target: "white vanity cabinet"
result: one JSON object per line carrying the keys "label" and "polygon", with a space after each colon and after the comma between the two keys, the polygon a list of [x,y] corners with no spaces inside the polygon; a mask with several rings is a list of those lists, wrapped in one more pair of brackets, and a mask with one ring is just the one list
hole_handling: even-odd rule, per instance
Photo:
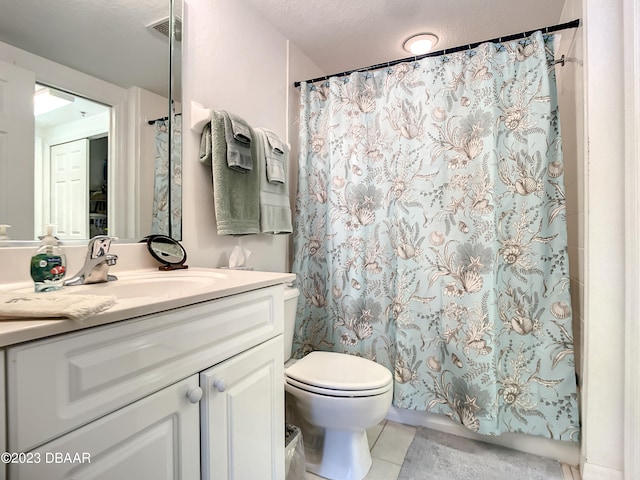
{"label": "white vanity cabinet", "polygon": [[280,284],[158,313],[12,346],[6,349],[7,451],[27,453],[31,463],[10,464],[6,474],[9,480],[26,480],[85,478],[125,480],[139,478],[196,480],[200,478],[227,480],[284,480],[283,314],[283,288]]}

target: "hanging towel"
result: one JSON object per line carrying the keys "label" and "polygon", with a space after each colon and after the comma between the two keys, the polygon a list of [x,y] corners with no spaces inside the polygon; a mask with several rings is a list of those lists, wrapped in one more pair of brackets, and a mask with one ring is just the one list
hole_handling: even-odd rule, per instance
{"label": "hanging towel", "polygon": [[212,148],[211,125],[211,118],[208,123],[204,125],[201,135],[199,155],[199,161],[207,165],[211,165],[212,157]]}
{"label": "hanging towel", "polygon": [[116,296],[62,294],[54,292],[45,292],[36,294],[26,294],[8,293],[0,294],[0,320],[33,319],[57,319],[66,318],[78,321],[84,320],[113,306],[116,300]]}
{"label": "hanging towel", "polygon": [[[256,234],[260,233],[260,214],[259,197],[260,181],[257,168],[245,173],[229,168],[227,164],[227,144],[225,136],[225,121],[222,113],[213,111],[210,125],[205,126],[202,134],[199,160],[203,163],[211,166],[213,179],[213,192],[217,231],[218,235],[235,235]],[[252,155],[257,158],[256,142],[251,142]]]}
{"label": "hanging towel", "polygon": [[252,136],[250,127],[243,119],[235,115],[222,111],[224,117],[225,137],[227,145],[227,163],[228,167],[241,172],[251,171],[253,168],[253,161],[251,151]]}
{"label": "hanging towel", "polygon": [[284,165],[284,157],[285,147],[283,143],[276,134],[268,130],[263,129],[266,138],[265,145],[266,167],[266,172],[267,180],[271,183],[277,183],[286,184],[286,175]]}
{"label": "hanging towel", "polygon": [[263,233],[280,234],[292,233],[292,216],[290,204],[288,187],[284,181],[287,175],[288,167],[288,148],[282,143],[283,152],[281,164],[283,182],[269,182],[267,174],[267,152],[273,151],[268,139],[267,130],[256,128],[254,137],[258,144],[256,163],[260,171],[260,228]]}

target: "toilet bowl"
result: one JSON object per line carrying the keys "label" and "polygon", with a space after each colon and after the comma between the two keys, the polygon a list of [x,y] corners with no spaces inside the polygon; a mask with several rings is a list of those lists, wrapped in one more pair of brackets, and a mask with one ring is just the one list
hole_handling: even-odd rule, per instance
{"label": "toilet bowl", "polygon": [[[393,393],[393,381],[391,373],[387,368],[367,359],[343,353],[315,351],[301,359],[287,363],[285,367],[285,387],[287,406],[301,430],[304,443],[307,470],[326,478],[337,480],[362,480],[367,473],[372,461],[365,431],[382,421],[391,405]],[[285,294],[285,360],[290,359],[297,298],[299,292],[295,289],[286,289]]]}

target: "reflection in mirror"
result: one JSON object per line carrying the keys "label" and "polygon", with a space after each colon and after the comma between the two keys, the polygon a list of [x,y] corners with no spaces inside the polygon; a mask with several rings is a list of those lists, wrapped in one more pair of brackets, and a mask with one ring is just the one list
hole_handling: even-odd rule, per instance
{"label": "reflection in mirror", "polygon": [[189,267],[185,264],[187,257],[186,251],[176,240],[164,235],[151,235],[146,238],[148,250],[152,257],[161,263],[160,270],[166,270],[185,269]]}
{"label": "reflection in mirror", "polygon": [[182,185],[181,130],[182,126],[181,117],[181,104],[178,100],[181,87],[181,82],[175,80],[180,77],[175,72],[180,72],[182,28],[181,17],[182,1],[169,0],[170,10],[174,14],[170,16],[168,25],[169,47],[169,74],[171,95],[167,106],[169,114],[166,118],[155,120],[156,138],[156,148],[152,221],[152,233],[166,235],[171,238],[182,239]]}
{"label": "reflection in mirror", "polygon": [[[170,3],[181,18],[182,0],[114,0],[107,2],[64,0],[45,2],[38,0],[0,0],[0,100],[7,100],[0,109],[0,131],[6,134],[8,148],[0,150],[0,223],[13,225],[9,232],[12,240],[33,240],[42,234],[42,225],[46,222],[46,200],[51,179],[40,181],[45,166],[37,163],[36,153],[52,144],[37,144],[40,116],[33,116],[34,90],[36,83],[73,96],[75,105],[90,100],[107,108],[108,130],[79,137],[92,142],[102,138],[107,161],[107,181],[87,178],[88,190],[69,202],[88,204],[89,221],[85,222],[85,234],[75,234],[65,238],[86,238],[98,232],[130,239],[138,239],[152,233],[152,218],[157,149],[153,119],[169,117],[169,105],[179,105],[181,100],[170,92],[170,88],[180,89],[179,77],[170,82],[168,26],[171,22]],[[180,74],[174,63],[180,59],[180,42],[175,42],[172,73]],[[180,149],[171,147],[172,157],[180,155]],[[55,220],[60,236],[65,227]],[[174,204],[174,215],[180,216],[180,208]]]}
{"label": "reflection in mirror", "polygon": [[107,234],[108,218],[107,214],[108,172],[108,142],[111,107],[106,106],[45,85],[36,84],[34,100],[35,132],[34,177],[34,231],[38,234],[40,225],[52,224],[57,226],[56,235],[60,240],[84,239]]}

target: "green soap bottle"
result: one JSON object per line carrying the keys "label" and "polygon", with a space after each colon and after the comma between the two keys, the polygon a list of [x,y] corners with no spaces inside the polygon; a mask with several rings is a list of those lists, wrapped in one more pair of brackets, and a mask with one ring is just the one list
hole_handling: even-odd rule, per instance
{"label": "green soap bottle", "polygon": [[66,272],[66,257],[55,236],[53,236],[53,225],[46,225],[46,235],[40,237],[42,241],[42,245],[37,249],[31,260],[30,268],[31,276],[34,282],[36,292],[42,292],[59,290],[63,287],[63,283]]}

